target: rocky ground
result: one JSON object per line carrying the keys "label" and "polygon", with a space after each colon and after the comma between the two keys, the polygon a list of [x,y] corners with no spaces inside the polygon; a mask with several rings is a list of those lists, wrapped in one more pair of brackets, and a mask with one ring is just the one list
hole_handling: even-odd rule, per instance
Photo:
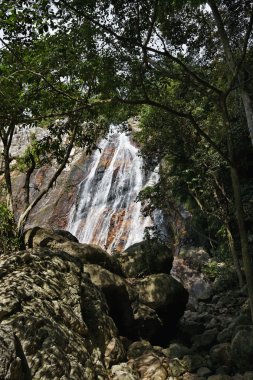
{"label": "rocky ground", "polygon": [[72,235],[61,231],[57,233],[34,227],[25,234],[25,250],[8,256],[0,256],[0,379],[46,380],[51,379],[146,380],[230,380],[253,380],[253,329],[251,325],[247,295],[244,290],[218,288],[214,291],[204,290],[195,301],[192,293],[187,306],[188,294],[181,284],[170,275],[173,257],[170,251],[157,244],[143,243],[132,246],[119,257],[112,257],[98,247],[78,243]]}

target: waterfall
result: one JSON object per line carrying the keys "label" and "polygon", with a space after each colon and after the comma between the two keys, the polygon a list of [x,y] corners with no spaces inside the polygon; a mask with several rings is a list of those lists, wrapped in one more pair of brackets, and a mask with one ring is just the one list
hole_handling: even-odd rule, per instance
{"label": "waterfall", "polygon": [[145,227],[151,226],[152,222],[150,217],[144,217],[141,213],[141,206],[140,202],[136,202],[136,198],[143,187],[148,184],[149,185],[157,181],[158,173],[152,173],[147,179],[143,169],[143,159],[140,157],[138,149],[134,144],[128,131],[123,131],[117,126],[112,126],[107,137],[101,141],[98,148],[87,161],[84,169],[86,176],[84,180],[79,184],[78,193],[76,204],[72,207],[69,218],[68,230],[79,239],[80,242],[96,244],[110,252],[122,250],[135,243],[143,240]]}

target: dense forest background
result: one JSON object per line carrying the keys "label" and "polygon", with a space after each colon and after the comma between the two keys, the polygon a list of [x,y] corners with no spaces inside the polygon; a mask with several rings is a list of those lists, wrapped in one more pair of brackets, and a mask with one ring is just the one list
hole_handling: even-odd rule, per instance
{"label": "dense forest background", "polygon": [[[147,213],[158,207],[167,213],[174,244],[186,243],[189,238],[195,245],[205,245],[212,253],[231,262],[241,287],[247,281],[253,316],[253,268],[252,263],[253,229],[253,128],[252,87],[253,47],[252,31],[253,19],[253,0],[168,1],[152,0],[127,2],[123,1],[37,0],[0,0],[0,136],[3,148],[3,179],[1,189],[3,200],[0,209],[2,223],[0,229],[2,249],[7,250],[18,245],[29,213],[52,186],[68,162],[72,148],[77,145],[90,152],[111,123],[124,122],[128,117],[138,115],[141,129],[136,135],[149,166],[160,164],[160,181],[155,187],[146,189],[140,195]],[[38,142],[35,137],[15,166],[26,174],[24,211],[17,221],[13,216],[12,169],[10,151],[14,130],[18,127],[39,126],[48,130],[48,134]],[[34,168],[57,159],[58,168],[46,187],[41,189],[35,200],[30,197],[29,184]],[[191,216],[189,229],[176,227],[182,206]]]}

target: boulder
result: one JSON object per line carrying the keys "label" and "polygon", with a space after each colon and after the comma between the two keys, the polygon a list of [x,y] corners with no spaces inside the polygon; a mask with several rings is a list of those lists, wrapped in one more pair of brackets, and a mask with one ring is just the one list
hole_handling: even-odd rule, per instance
{"label": "boulder", "polygon": [[69,240],[77,243],[79,242],[77,238],[72,234],[69,231],[65,230],[54,230],[54,233],[58,235],[68,239]]}
{"label": "boulder", "polygon": [[191,373],[187,372],[183,374],[182,379],[183,380],[203,380],[206,378],[200,377],[196,374],[193,374]]}
{"label": "boulder", "polygon": [[135,302],[132,306],[134,314],[134,322],[135,326],[134,329],[136,332],[138,338],[146,339],[152,342],[155,341],[157,342],[156,337],[163,327],[163,324],[156,311],[149,307],[145,305],[138,302]]}
{"label": "boulder", "polygon": [[82,263],[77,259],[63,252],[51,250],[47,248],[38,248],[0,257],[1,275],[0,300],[0,320],[1,324],[0,333],[1,352],[0,379],[65,379],[82,380],[107,379],[107,374],[103,361],[109,346],[115,341],[113,349],[113,360],[121,360],[123,356],[123,350],[118,341],[118,332],[109,312],[104,296],[99,289],[94,286],[87,275],[82,273]]}
{"label": "boulder", "polygon": [[195,355],[185,355],[181,361],[181,363],[182,361],[187,372],[194,372],[199,369],[199,368],[204,367],[207,365],[206,361],[204,357],[198,354],[193,354]]}
{"label": "boulder", "polygon": [[131,366],[126,363],[120,363],[122,364],[112,366],[110,373],[110,379],[115,380],[139,380],[139,376],[138,375],[131,367]]}
{"label": "boulder", "polygon": [[119,260],[122,270],[126,277],[139,277],[157,273],[165,273],[169,274],[172,267],[173,258],[173,254],[171,249],[164,245],[153,240],[148,240],[132,245],[119,255]]}
{"label": "boulder", "polygon": [[113,337],[106,347],[105,354],[105,362],[106,368],[108,368],[112,366],[112,365],[116,363],[116,364],[121,362],[125,359],[126,353],[124,349],[123,345],[120,339],[116,337]]}
{"label": "boulder", "polygon": [[65,252],[74,257],[76,257],[84,264],[96,264],[101,266],[107,269],[112,272],[122,275],[122,272],[120,266],[115,257],[108,254],[108,253],[98,246],[90,244],[82,244],[75,241],[75,237],[73,235],[66,231],[58,233],[55,231],[42,228],[38,227],[35,227],[26,231],[24,237],[24,243],[27,248],[43,247],[45,248],[58,249]]}
{"label": "boulder", "polygon": [[216,364],[230,366],[231,364],[231,347],[230,343],[222,343],[212,347],[210,351],[210,356],[213,363]]}
{"label": "boulder", "polygon": [[243,380],[253,380],[253,371],[247,371],[249,372],[245,372],[243,378]]}
{"label": "boulder", "polygon": [[[156,310],[161,308],[165,306],[168,307],[177,305],[180,309],[179,313],[181,313],[188,300],[188,294],[181,284],[171,276],[166,274],[153,274],[142,279],[136,280],[135,284],[135,288],[139,296],[140,302],[147,305]],[[173,311],[174,310],[170,310],[170,311],[173,315]],[[174,311],[176,314],[176,309]]]}
{"label": "boulder", "polygon": [[11,379],[16,380],[20,379],[25,378],[26,375],[30,376],[29,368],[27,372],[27,367],[23,365],[21,357],[20,352],[18,352],[18,340],[15,336],[14,332],[11,326],[5,325],[0,325],[0,359],[1,357],[0,364],[0,379]]}
{"label": "boulder", "polygon": [[209,255],[203,248],[199,247],[189,246],[191,247],[185,246],[187,247],[182,247],[180,251],[180,256],[183,257],[183,258],[190,268],[201,271],[208,261],[210,257]]}
{"label": "boulder", "polygon": [[253,371],[253,325],[247,326],[242,326],[242,329],[238,331],[232,340],[231,345],[231,353],[232,359],[235,365],[236,365],[240,372]]}
{"label": "boulder", "polygon": [[[182,286],[178,282],[168,275],[162,274],[153,275],[140,280],[130,281],[119,276],[98,265],[92,264],[85,264],[83,268],[84,272],[89,274],[92,282],[104,293],[109,309],[109,313],[117,326],[121,335],[126,336],[132,339],[147,339],[156,344],[164,343],[164,339],[168,340],[169,335],[175,330],[175,325],[182,314],[186,303],[187,295]],[[149,292],[152,287],[154,294]]]}
{"label": "boulder", "polygon": [[197,350],[200,349],[207,349],[211,347],[216,341],[217,336],[218,332],[217,328],[212,328],[214,329],[207,330],[202,334],[193,336],[192,339],[193,345],[193,349]]}
{"label": "boulder", "polygon": [[136,280],[134,288],[137,293],[139,298],[139,302],[155,310],[163,325],[163,327],[156,336],[156,344],[164,343],[172,336],[175,331],[175,326],[185,309],[188,298],[188,293],[179,282],[169,275],[165,274],[153,274],[142,279]]}
{"label": "boulder", "polygon": [[134,342],[129,346],[127,354],[127,358],[130,359],[135,359],[141,356],[145,353],[148,353],[153,351],[153,348],[149,342],[145,340],[140,340],[142,341],[138,341]]}
{"label": "boulder", "polygon": [[[134,370],[139,374],[139,378],[145,380],[159,379],[160,380],[168,380],[169,376],[173,376],[170,366],[169,359],[158,356],[155,352],[148,352],[134,360],[133,365]],[[181,369],[177,371],[181,374]]]}
{"label": "boulder", "polygon": [[125,279],[114,273],[112,273],[98,265],[92,264],[86,264],[83,268],[84,272],[90,276],[92,283],[98,287],[102,291],[105,296],[107,303],[109,307],[109,313],[115,322],[118,328],[121,335],[126,336],[133,338],[136,337],[136,329],[134,325],[134,317],[130,297],[131,291],[126,282]]}
{"label": "boulder", "polygon": [[207,377],[212,374],[212,371],[207,367],[200,367],[197,371],[198,376],[203,377]]}
{"label": "boulder", "polygon": [[198,335],[203,333],[205,329],[205,325],[204,324],[200,322],[196,322],[195,320],[188,318],[190,319],[185,318],[185,316],[184,315],[182,323],[180,320],[179,333],[181,338],[188,343],[190,343],[192,340],[193,336]]}
{"label": "boulder", "polygon": [[182,344],[176,343],[171,343],[168,348],[163,349],[163,354],[169,358],[175,358],[182,359],[185,355],[189,354],[189,348]]}

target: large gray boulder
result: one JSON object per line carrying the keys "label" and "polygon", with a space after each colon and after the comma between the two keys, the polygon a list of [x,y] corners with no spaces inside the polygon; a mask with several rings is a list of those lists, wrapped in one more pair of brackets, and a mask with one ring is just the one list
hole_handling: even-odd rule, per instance
{"label": "large gray boulder", "polygon": [[240,371],[243,372],[249,371],[253,371],[253,325],[247,326],[241,326],[241,330],[238,331],[232,340],[231,345],[231,353],[232,359],[235,364]]}
{"label": "large gray boulder", "polygon": [[[175,332],[176,325],[184,310],[189,295],[180,283],[167,274],[161,273],[151,275],[141,278],[125,278],[138,269],[136,273],[141,271],[141,265],[143,265],[143,272],[148,273],[152,271],[169,271],[172,264],[172,256],[170,251],[163,246],[152,241],[135,245],[123,254],[123,260],[119,254],[115,257],[111,256],[101,248],[93,245],[77,243],[70,233],[62,232],[58,233],[54,231],[36,227],[26,232],[24,238],[25,247],[35,248],[40,247],[52,252],[59,251],[64,253],[81,264],[83,272],[89,277],[91,281],[103,294],[108,308],[108,312],[119,330],[120,335],[125,336],[131,339],[142,338],[158,344],[168,341],[169,337]],[[136,259],[136,263],[132,263],[131,258]],[[149,246],[150,252],[146,251]]]}
{"label": "large gray boulder", "polygon": [[114,273],[112,273],[106,269],[98,265],[92,264],[86,265],[84,267],[84,272],[89,275],[92,282],[95,285],[102,291],[106,299],[109,309],[110,314],[115,322],[118,328],[121,335],[130,337],[131,338],[136,338],[136,332],[133,311],[132,306],[133,296],[134,298],[133,292],[131,288],[127,283],[125,279]]}
{"label": "large gray boulder", "polygon": [[118,262],[114,256],[110,255],[100,247],[95,245],[78,243],[77,239],[70,233],[66,231],[61,231],[59,232],[38,227],[34,227],[34,228],[27,230],[24,235],[24,243],[26,248],[44,247],[54,249],[58,249],[67,253],[72,256],[77,258],[84,264],[96,264],[101,266],[107,269],[112,272],[122,275],[122,271]]}
{"label": "large gray boulder", "polygon": [[155,342],[160,344],[167,341],[170,336],[172,336],[177,322],[183,314],[188,300],[188,293],[180,283],[171,276],[167,274],[162,273],[160,274],[154,274],[138,280],[136,280],[134,286],[139,298],[139,302],[149,307],[155,311],[162,322],[162,327],[155,337]]}
{"label": "large gray boulder", "polygon": [[118,259],[120,263],[122,270],[126,277],[139,277],[157,273],[165,273],[169,274],[172,267],[173,258],[173,254],[170,248],[153,240],[148,240],[132,245],[119,255]]}
{"label": "large gray boulder", "polygon": [[0,297],[0,379],[18,379],[25,380],[34,379],[38,380],[55,379],[91,380],[98,379],[102,380],[107,379],[106,362],[110,364],[110,359],[105,357],[112,356],[114,364],[123,360],[124,350],[118,335],[117,329],[111,317],[103,294],[90,280],[88,275],[83,274],[82,263],[77,259],[63,252],[50,250],[46,248],[38,248],[0,257],[1,278]]}

